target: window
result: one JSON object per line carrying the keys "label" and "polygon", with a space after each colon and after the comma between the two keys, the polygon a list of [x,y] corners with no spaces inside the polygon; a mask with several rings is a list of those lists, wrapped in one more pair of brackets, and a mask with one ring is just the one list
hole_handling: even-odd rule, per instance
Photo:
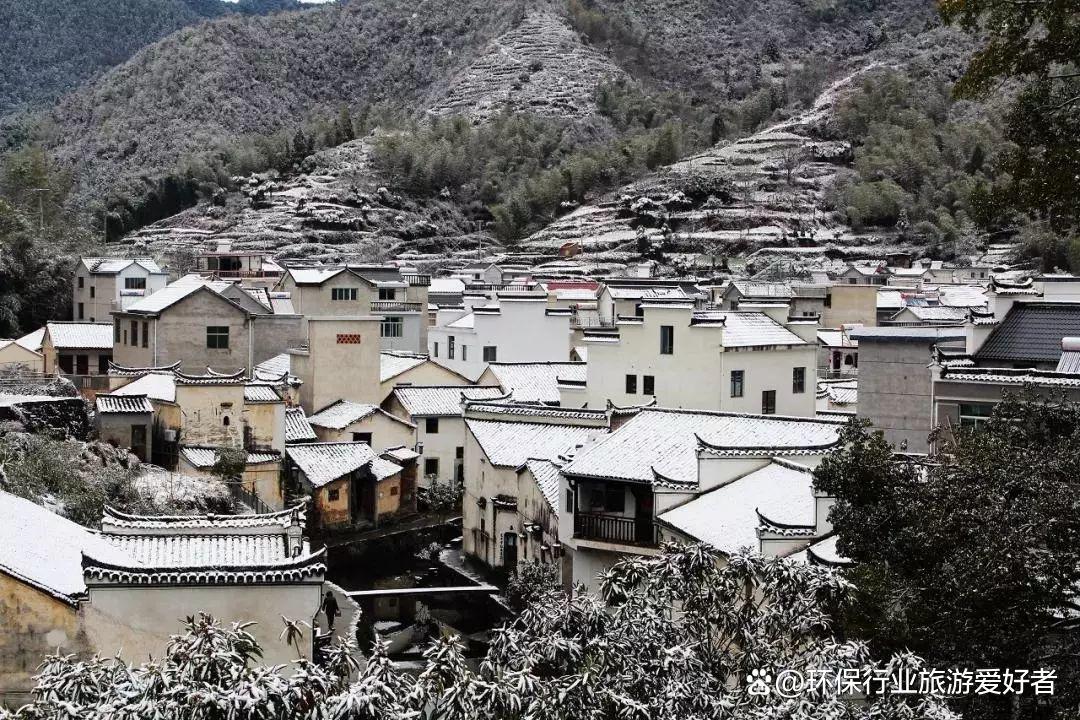
{"label": "window", "polygon": [[664,325],[660,327],[660,354],[669,355],[673,354],[674,336],[674,330],[673,326]]}
{"label": "window", "polygon": [[832,294],[827,291],[827,293],[824,299],[824,304],[823,302],[824,307],[831,307],[831,295]]}
{"label": "window", "polygon": [[225,427],[229,427],[231,422],[229,416],[225,415],[223,419],[223,426]]}
{"label": "window", "polygon": [[149,336],[148,327],[148,322],[144,321],[142,324],[142,347],[147,348],[148,346],[148,334]]}
{"label": "window", "polygon": [[960,403],[959,408],[959,417],[961,427],[977,428],[987,422],[992,413],[994,405],[991,403]]}
{"label": "window", "polygon": [[207,326],[207,335],[206,346],[210,349],[229,349],[229,328],[226,326]]}
{"label": "window", "polygon": [[625,392],[628,394],[637,394],[637,375],[626,375],[625,382]]}
{"label": "window", "polygon": [[120,327],[120,320],[115,318],[114,323],[114,343],[120,343],[120,336],[121,332]]}
{"label": "window", "polygon": [[425,431],[429,434],[438,434],[439,430],[439,418],[435,417],[429,417],[425,419]]}
{"label": "window", "polygon": [[425,458],[424,463],[424,476],[437,476],[439,472],[439,462],[438,458]]}
{"label": "window", "polygon": [[83,290],[84,286],[84,277],[80,276],[77,279],[78,288]]}
{"label": "window", "polygon": [[566,491],[565,508],[568,512],[574,512],[574,507],[573,502],[574,498],[574,494],[572,489],[568,488]]}
{"label": "window", "polygon": [[437,358],[438,356],[439,358],[439,343],[434,341],[433,346],[433,351],[432,356]]}
{"label": "window", "polygon": [[455,359],[455,336],[448,336],[448,359]]}
{"label": "window", "polygon": [[858,282],[857,278],[849,278],[848,281],[848,283],[853,285],[858,283]]}
{"label": "window", "polygon": [[400,317],[392,317],[388,316],[383,318],[380,324],[380,336],[386,338],[398,338],[403,337],[403,319]]}
{"label": "window", "polygon": [[339,489],[335,488],[328,490],[328,500],[332,502],[339,500]]}
{"label": "window", "polygon": [[146,277],[129,277],[125,279],[125,289],[131,290],[133,289],[142,290],[146,289]]}
{"label": "window", "polygon": [[62,372],[68,374],[73,374],[74,360],[72,355],[62,354],[58,356],[58,363]]}
{"label": "window", "polygon": [[84,319],[84,304],[80,302],[77,306],[77,319]]}
{"label": "window", "polygon": [[331,288],[331,301],[353,301],[357,300],[357,288]]}
{"label": "window", "polygon": [[484,346],[482,351],[483,357],[483,361],[488,363],[497,362],[497,346]]}
{"label": "window", "polygon": [[643,378],[643,395],[655,395],[655,381],[654,376],[646,375]]}
{"label": "window", "polygon": [[91,285],[89,289],[90,293],[89,293],[91,299],[95,298],[96,294],[96,290],[95,286]]}
{"label": "window", "polygon": [[644,309],[640,303],[635,305],[635,317],[644,317]]}
{"label": "window", "polygon": [[139,344],[139,325],[138,321],[131,320],[130,323],[130,331],[131,345],[137,347]]}
{"label": "window", "polygon": [[111,360],[111,356],[102,354],[98,356],[98,375],[107,375],[108,371],[109,361]]}
{"label": "window", "polygon": [[767,390],[762,392],[762,406],[761,413],[765,415],[776,414],[776,390]]}
{"label": "window", "polygon": [[352,432],[352,438],[353,442],[360,442],[368,444],[370,446],[372,443],[372,433],[368,432]]}
{"label": "window", "polygon": [[625,491],[621,485],[613,484],[605,486],[605,498],[604,509],[608,512],[622,513],[625,509]]}
{"label": "window", "polygon": [[395,295],[396,291],[392,288],[379,288],[378,293],[378,299],[382,301],[391,301],[395,300]]}
{"label": "window", "polygon": [[458,446],[455,451],[455,455],[456,459],[463,459],[464,455],[464,446]]}
{"label": "window", "polygon": [[792,384],[792,392],[795,394],[801,394],[805,392],[805,383],[806,367],[793,367]]}
{"label": "window", "polygon": [[745,371],[741,370],[732,370],[730,377],[730,395],[732,398],[743,397],[744,391]]}
{"label": "window", "polygon": [[393,496],[397,496],[399,493],[399,487],[393,485],[390,489],[390,495]]}

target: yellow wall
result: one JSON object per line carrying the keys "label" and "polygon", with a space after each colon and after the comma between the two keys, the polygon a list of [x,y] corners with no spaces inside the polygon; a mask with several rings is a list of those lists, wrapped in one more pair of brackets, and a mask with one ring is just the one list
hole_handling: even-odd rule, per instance
{"label": "yellow wall", "polygon": [[377,492],[378,492],[376,512],[379,517],[397,512],[400,508],[401,494],[401,480],[400,475],[396,475],[389,478],[384,479],[377,484]]}
{"label": "yellow wall", "polygon": [[830,306],[824,308],[820,326],[828,328],[837,328],[844,324],[860,323],[864,325],[873,326],[877,324],[877,304],[878,286],[870,285],[850,285],[838,284],[829,287]]}
{"label": "yellow wall", "polygon": [[[348,478],[341,478],[319,489],[314,495],[318,514],[323,524],[328,525],[348,524],[352,521],[349,504],[349,492],[350,482]],[[338,500],[330,500],[330,490],[338,490]]]}

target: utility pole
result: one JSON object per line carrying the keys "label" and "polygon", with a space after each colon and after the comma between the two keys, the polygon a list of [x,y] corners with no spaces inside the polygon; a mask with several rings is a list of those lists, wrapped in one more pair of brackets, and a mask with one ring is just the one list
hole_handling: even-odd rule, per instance
{"label": "utility pole", "polygon": [[44,227],[43,218],[43,193],[51,190],[51,188],[45,187],[40,188],[33,188],[29,191],[32,192],[37,193],[39,202],[39,232],[42,232]]}

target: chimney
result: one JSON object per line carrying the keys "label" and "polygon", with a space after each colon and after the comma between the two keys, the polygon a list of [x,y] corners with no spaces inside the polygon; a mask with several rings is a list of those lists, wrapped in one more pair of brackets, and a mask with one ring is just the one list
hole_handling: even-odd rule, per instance
{"label": "chimney", "polygon": [[294,510],[291,516],[291,520],[290,524],[286,529],[286,534],[288,545],[289,556],[294,558],[299,556],[302,552],[303,548],[303,529],[300,523],[298,511]]}

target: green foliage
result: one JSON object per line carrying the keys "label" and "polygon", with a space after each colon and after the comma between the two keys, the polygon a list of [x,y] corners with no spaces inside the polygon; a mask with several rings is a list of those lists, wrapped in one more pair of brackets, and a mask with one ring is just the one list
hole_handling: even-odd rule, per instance
{"label": "green foliage", "polygon": [[[927,460],[898,457],[879,432],[871,434],[863,423],[854,421],[841,432],[842,447],[828,455],[815,472],[815,487],[837,499],[829,518],[838,533],[838,551],[858,563],[849,577],[860,590],[850,617],[852,629],[883,653],[910,648],[936,667],[1056,668],[1060,695],[1053,701],[1058,713],[1044,717],[1076,717],[1079,639],[1072,633],[1059,634],[1060,619],[1075,612],[1075,595],[1080,576],[1080,489],[1075,482],[1080,472],[1080,406],[1057,399],[1007,397],[997,405],[990,420],[978,429],[958,428],[952,436],[939,435],[940,452]],[[1031,696],[1021,699],[1019,716],[1010,705],[1010,698],[980,696],[967,706],[971,717],[1001,718],[1020,717],[1034,710]]]}
{"label": "green foliage", "polygon": [[247,452],[243,448],[231,447],[218,447],[215,454],[215,461],[211,469],[214,474],[220,476],[225,482],[239,482],[247,465]]}
{"label": "green foliage", "polygon": [[551,594],[559,589],[558,568],[555,564],[535,561],[524,563],[519,563],[509,580],[506,592],[507,599],[512,607],[519,612],[525,609],[529,605]]}
{"label": "green foliage", "polygon": [[958,113],[945,85],[911,77],[893,69],[867,75],[857,89],[840,101],[835,118],[835,130],[853,145],[856,176],[835,188],[832,202],[857,230],[867,226],[892,227],[906,211],[916,239],[926,243],[956,243],[960,226],[972,221],[985,231],[998,230],[1013,218],[1002,212],[996,200],[1004,181],[995,171],[996,159],[1009,148],[994,117],[988,111],[982,118],[967,108]]}
{"label": "green foliage", "polygon": [[[432,512],[440,513],[460,511],[463,493],[463,487],[455,482],[439,482],[435,479],[426,492],[427,505]],[[437,549],[441,550],[441,546]]]}

